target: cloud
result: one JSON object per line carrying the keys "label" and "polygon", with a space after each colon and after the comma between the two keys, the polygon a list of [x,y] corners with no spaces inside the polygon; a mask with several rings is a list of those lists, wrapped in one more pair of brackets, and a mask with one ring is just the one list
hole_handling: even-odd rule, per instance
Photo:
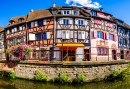
{"label": "cloud", "polygon": [[98,8],[102,6],[97,2],[92,2],[92,0],[66,0],[66,2],[65,3],[70,5],[73,6],[78,6],[85,7]]}

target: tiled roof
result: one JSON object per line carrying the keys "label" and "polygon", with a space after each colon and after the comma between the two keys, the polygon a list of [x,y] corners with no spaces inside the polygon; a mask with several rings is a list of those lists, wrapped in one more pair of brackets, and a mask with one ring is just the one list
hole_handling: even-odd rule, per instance
{"label": "tiled roof", "polygon": [[0,26],[0,32],[5,30],[4,29],[4,28]]}
{"label": "tiled roof", "polygon": [[48,16],[52,16],[52,15],[49,9],[43,9],[39,10],[36,10],[32,12],[30,12],[28,17],[28,21],[31,20],[43,17]]}
{"label": "tiled roof", "polygon": [[[26,22],[27,20],[27,15],[22,16],[16,17],[10,19],[10,21],[14,21],[14,25],[15,23],[19,23],[19,19],[22,18],[23,18],[23,21],[21,22]],[[7,26],[11,25],[10,24],[10,22],[9,22]]]}

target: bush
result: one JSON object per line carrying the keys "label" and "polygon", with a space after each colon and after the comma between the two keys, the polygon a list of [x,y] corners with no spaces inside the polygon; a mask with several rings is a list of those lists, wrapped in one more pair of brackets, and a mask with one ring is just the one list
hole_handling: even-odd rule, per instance
{"label": "bush", "polygon": [[35,76],[35,80],[43,80],[45,76],[40,70],[38,70],[38,74]]}
{"label": "bush", "polygon": [[87,78],[88,77],[85,77],[83,73],[82,73],[80,77],[80,81],[83,82],[85,82]]}
{"label": "bush", "polygon": [[9,75],[8,75],[11,79],[15,79],[16,75],[15,77],[15,73],[9,73]]}

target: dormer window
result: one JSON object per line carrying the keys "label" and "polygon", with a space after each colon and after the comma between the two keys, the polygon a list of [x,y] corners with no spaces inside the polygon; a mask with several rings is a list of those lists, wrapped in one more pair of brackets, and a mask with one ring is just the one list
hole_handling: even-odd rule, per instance
{"label": "dormer window", "polygon": [[64,15],[69,15],[70,13],[70,11],[68,10],[64,10]]}
{"label": "dormer window", "polygon": [[11,26],[13,24],[12,20],[11,22]]}
{"label": "dormer window", "polygon": [[22,22],[22,19],[20,19],[20,22]]}
{"label": "dormer window", "polygon": [[24,18],[20,18],[19,17],[18,22],[23,22]]}

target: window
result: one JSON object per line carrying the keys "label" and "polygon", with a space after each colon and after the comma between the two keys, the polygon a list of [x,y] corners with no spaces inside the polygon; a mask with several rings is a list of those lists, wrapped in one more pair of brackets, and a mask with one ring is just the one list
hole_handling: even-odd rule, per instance
{"label": "window", "polygon": [[0,39],[2,39],[1,34],[0,35]]}
{"label": "window", "polygon": [[15,42],[13,38],[11,41],[11,44],[15,44]]}
{"label": "window", "polygon": [[109,34],[109,40],[113,40],[113,35],[111,34]]}
{"label": "window", "polygon": [[18,38],[18,42],[22,42],[22,38]]}
{"label": "window", "polygon": [[118,27],[118,32],[121,32],[121,27]]}
{"label": "window", "polygon": [[11,26],[13,24],[12,20],[11,22]]}
{"label": "window", "polygon": [[78,20],[78,25],[83,25],[83,20]]}
{"label": "window", "polygon": [[100,47],[98,47],[97,50],[98,55],[107,55],[108,53],[108,48]]}
{"label": "window", "polygon": [[123,33],[126,34],[125,29],[123,29]]}
{"label": "window", "polygon": [[36,34],[36,40],[41,40],[41,34]]}
{"label": "window", "polygon": [[96,12],[92,11],[91,14],[91,15],[96,16],[97,15]]}
{"label": "window", "polygon": [[31,29],[31,22],[29,25],[29,29]]}
{"label": "window", "polygon": [[69,19],[63,19],[63,24],[69,24]]}
{"label": "window", "polygon": [[39,26],[43,26],[43,21],[39,21],[38,25],[39,23]]}
{"label": "window", "polygon": [[0,49],[1,47],[1,42],[0,44]]}
{"label": "window", "polygon": [[101,32],[97,32],[97,38],[101,38],[102,40],[103,36],[103,33]]}
{"label": "window", "polygon": [[66,10],[65,12],[64,10],[64,15],[69,15],[70,13],[70,12]]}
{"label": "window", "polygon": [[22,22],[22,19],[20,19],[20,22]]}
{"label": "window", "polygon": [[0,59],[2,59],[2,54],[0,52]]}
{"label": "window", "polygon": [[47,35],[48,34],[44,33],[44,39],[47,39]]}
{"label": "window", "polygon": [[20,31],[18,26],[17,29],[19,31]]}
{"label": "window", "polygon": [[126,39],[123,39],[123,44],[126,45]]}

